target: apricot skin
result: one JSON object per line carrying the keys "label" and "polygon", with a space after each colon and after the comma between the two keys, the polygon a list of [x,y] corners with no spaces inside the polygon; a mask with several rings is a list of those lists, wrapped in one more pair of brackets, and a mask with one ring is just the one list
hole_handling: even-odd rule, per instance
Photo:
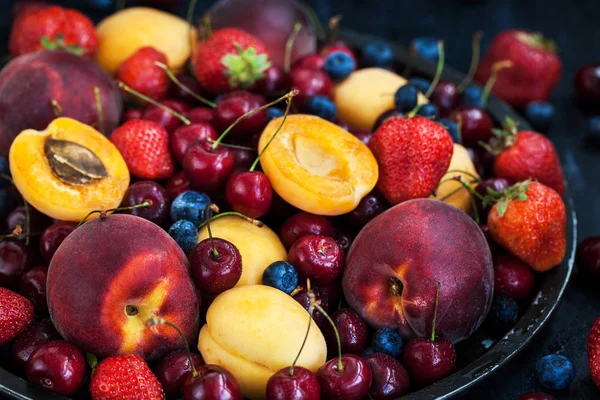
{"label": "apricot skin", "polygon": [[[479,176],[466,148],[461,145],[455,143],[451,161],[447,171],[464,171],[463,173],[459,172],[453,172],[447,173],[443,176],[441,181],[454,177],[461,176],[466,182],[472,182],[475,177],[478,178]],[[462,210],[468,214],[472,209],[472,202],[471,195],[467,189],[463,187],[461,183],[457,181],[448,181],[439,185],[434,198],[440,200],[456,190],[459,190],[443,201]],[[478,185],[474,182],[470,185],[474,188]]]}

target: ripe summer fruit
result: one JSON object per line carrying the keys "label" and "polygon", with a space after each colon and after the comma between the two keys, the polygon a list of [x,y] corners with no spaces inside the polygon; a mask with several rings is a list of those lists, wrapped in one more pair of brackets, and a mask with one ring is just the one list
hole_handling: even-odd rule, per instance
{"label": "ripe summer fruit", "polygon": [[577,265],[584,268],[591,276],[600,277],[600,236],[593,236],[587,238],[579,244],[577,251]]}
{"label": "ripe summer fruit", "polygon": [[494,282],[495,280],[494,290],[495,294],[505,295],[517,301],[527,300],[532,294],[535,282],[535,276],[530,267],[519,259],[509,254],[500,254],[494,258]]}
{"label": "ripe summer fruit", "polygon": [[587,351],[589,367],[591,376],[596,386],[600,389],[600,317],[593,325],[588,335],[587,340]]}
{"label": "ripe summer fruit", "polygon": [[12,358],[19,369],[24,370],[25,367],[32,353],[42,344],[52,340],[58,340],[62,339],[61,337],[54,327],[50,319],[44,319],[32,325],[24,332],[16,338],[12,345]]}
{"label": "ripe summer fruit", "polygon": [[407,393],[410,387],[410,382],[408,374],[403,366],[395,359],[387,354],[379,353],[371,354],[363,356],[371,370],[373,378],[369,392],[369,397],[374,400],[393,400]]}
{"label": "ripe summer fruit", "polygon": [[0,287],[0,344],[7,343],[23,332],[32,322],[34,309],[33,304],[26,298],[6,288]]}
{"label": "ripe summer fruit", "polygon": [[131,185],[126,192],[120,207],[129,208],[141,204],[147,204],[146,207],[133,208],[126,213],[146,219],[158,225],[163,224],[169,216],[169,212],[171,201],[165,189],[159,184],[153,181],[138,181]]}
{"label": "ripe summer fruit", "polygon": [[166,96],[169,90],[170,80],[165,71],[154,63],[159,62],[166,65],[167,60],[164,54],[151,47],[143,47],[138,50],[129,57],[120,65],[116,75],[117,79],[133,89],[154,100],[160,100]]}
{"label": "ripe summer fruit", "polygon": [[312,214],[304,212],[298,212],[286,219],[283,224],[280,231],[280,237],[284,245],[288,248],[298,239],[303,236],[308,235],[333,236],[335,231],[335,229],[331,221],[324,216]]}
{"label": "ripe summer fruit", "polygon": [[305,282],[307,277],[317,284],[326,284],[332,281],[341,274],[344,260],[344,255],[339,245],[334,239],[330,237],[311,235],[306,235],[298,239],[291,247],[288,254],[288,260],[298,270],[300,282]]}
{"label": "ripe summer fruit", "polygon": [[78,223],[65,221],[61,221],[55,223],[44,230],[40,238],[40,252],[45,262],[49,264],[54,254],[60,245],[68,235],[76,229]]}
{"label": "ripe summer fruit", "polygon": [[188,356],[188,349],[173,352],[164,357],[154,369],[154,373],[160,382],[165,393],[168,398],[174,398],[182,396],[182,388],[188,374],[192,372],[190,358],[195,368],[197,369],[204,365],[202,358],[198,354],[192,353]]}

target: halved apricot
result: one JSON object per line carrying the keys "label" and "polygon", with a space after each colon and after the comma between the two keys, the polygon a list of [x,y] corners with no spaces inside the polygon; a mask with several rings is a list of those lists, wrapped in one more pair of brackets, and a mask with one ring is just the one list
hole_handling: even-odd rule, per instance
{"label": "halved apricot", "polygon": [[[297,114],[288,116],[280,131],[262,155],[260,160],[263,171],[269,179],[275,191],[287,202],[300,209],[311,213],[323,215],[338,215],[346,213],[354,209],[362,198],[374,188],[378,178],[378,165],[371,151],[357,138],[340,127],[319,117],[307,115]],[[270,122],[262,133],[259,143],[259,149],[263,149],[281,123],[281,117]]]}
{"label": "halved apricot", "polygon": [[466,148],[459,144],[455,143],[452,158],[447,172],[443,177],[435,195],[431,198],[442,199],[447,203],[452,205],[468,213],[472,210],[472,201],[471,194],[460,182],[450,179],[458,177],[462,177],[465,181],[470,182],[471,186],[476,187],[476,180],[480,178]]}
{"label": "halved apricot", "polygon": [[9,152],[9,160],[12,177],[17,188],[25,200],[39,211],[53,218],[68,221],[79,221],[91,211],[97,209],[102,210],[118,207],[129,184],[130,176],[124,160],[114,145],[103,135],[92,127],[72,119],[62,117],[52,121],[44,131],[24,130],[14,139]]}

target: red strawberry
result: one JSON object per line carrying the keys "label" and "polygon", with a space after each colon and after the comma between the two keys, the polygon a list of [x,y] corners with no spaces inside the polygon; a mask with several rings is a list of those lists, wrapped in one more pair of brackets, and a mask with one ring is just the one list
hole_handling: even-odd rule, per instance
{"label": "red strawberry", "polygon": [[20,334],[32,323],[34,311],[33,304],[26,298],[6,288],[0,287],[0,345],[10,341]]}
{"label": "red strawberry", "polygon": [[497,201],[491,209],[488,216],[488,226],[492,238],[503,247],[517,257],[531,266],[534,270],[542,272],[550,269],[559,264],[564,258],[566,246],[566,238],[565,234],[566,218],[565,206],[559,194],[552,189],[540,183],[525,181],[516,184],[506,190]]}
{"label": "red strawberry", "polygon": [[115,145],[122,155],[132,175],[141,179],[168,179],[174,174],[175,166],[169,148],[169,140],[167,131],[161,126],[155,122],[143,120],[130,120],[115,130],[110,137],[111,142]]}
{"label": "red strawberry", "polygon": [[97,48],[98,40],[94,25],[86,16],[73,9],[67,9],[57,6],[44,7],[27,9],[23,14],[19,14],[14,24],[10,35],[9,44],[10,53],[14,57],[39,50],[43,48],[55,48],[60,47],[89,56],[93,56]]}
{"label": "red strawberry", "polygon": [[119,67],[116,75],[117,79],[121,81],[134,90],[155,100],[160,100],[167,96],[169,88],[170,80],[165,70],[156,65],[157,62],[167,65],[167,59],[165,55],[152,47],[144,47],[139,49],[124,61]]}
{"label": "red strawberry", "polygon": [[508,180],[512,182],[517,182],[532,179],[550,187],[562,195],[565,190],[565,185],[560,160],[552,142],[542,134],[531,131],[518,131],[515,122],[508,118],[505,130],[494,130],[496,138],[492,139],[490,146],[485,146],[490,151],[497,156],[493,164],[494,175]]}
{"label": "red strawberry", "polygon": [[587,342],[587,350],[589,367],[591,376],[596,386],[600,389],[600,318],[598,318],[593,325],[588,335]]}
{"label": "red strawberry", "polygon": [[102,361],[95,369],[92,376],[90,387],[91,396],[93,400],[120,400],[125,399],[148,400],[156,400],[165,399],[165,394],[159,381],[142,358],[134,354],[127,354],[125,355],[113,356]]}
{"label": "red strawberry", "polygon": [[427,118],[420,116],[408,118],[392,118],[383,123],[375,132],[368,145],[378,161],[379,167],[379,178],[377,187],[390,203],[395,204],[411,199],[428,197],[433,192],[448,169],[453,152],[453,140],[445,128],[441,125]]}
{"label": "red strawberry", "polygon": [[222,94],[239,88],[249,89],[259,80],[265,76],[264,72],[270,67],[266,46],[257,38],[250,34],[238,29],[230,28],[225,28],[216,31],[205,40],[197,44],[192,57],[192,62],[196,77],[206,90],[214,94]]}
{"label": "red strawberry", "polygon": [[497,96],[514,106],[522,107],[531,102],[547,100],[550,96],[551,91],[560,79],[562,68],[562,63],[556,52],[555,44],[538,33],[533,33],[520,30],[507,30],[496,36],[486,54],[480,62],[475,78],[482,83],[487,82],[492,72],[492,66],[497,62],[504,60],[509,60],[513,62],[513,66],[498,73],[497,80],[492,91]]}

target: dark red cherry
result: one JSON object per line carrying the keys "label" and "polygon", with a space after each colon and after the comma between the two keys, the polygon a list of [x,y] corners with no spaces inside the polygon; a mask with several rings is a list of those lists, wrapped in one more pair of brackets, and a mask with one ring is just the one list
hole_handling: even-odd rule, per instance
{"label": "dark red cherry", "polygon": [[[29,217],[30,222],[29,225],[29,232],[34,233],[41,233],[45,228],[49,226],[52,222],[50,218],[31,207],[28,207]],[[15,229],[17,225],[21,226],[24,233],[26,232],[27,216],[27,211],[25,210],[25,206],[19,206],[10,212],[6,219],[7,230],[11,232]]]}
{"label": "dark red cherry", "polygon": [[[477,193],[484,197],[489,195],[488,188],[496,192],[502,192],[510,186],[510,182],[503,178],[489,178],[480,182],[480,183],[476,188]],[[483,220],[486,221],[487,220],[487,216],[492,206],[485,206],[484,208],[482,201],[476,197],[476,205],[482,216],[484,216]]]}
{"label": "dark red cherry", "polygon": [[143,110],[139,109],[129,109],[123,113],[122,122],[124,123],[131,120],[137,120],[142,119],[143,115]]}
{"label": "dark red cherry", "polygon": [[[160,107],[153,105],[149,105],[143,112],[142,119],[155,122],[164,127],[167,132],[171,133],[182,124],[182,121],[170,112]],[[181,114],[185,113],[189,110],[189,106],[180,101],[172,99],[161,100],[160,103],[169,108]]]}
{"label": "dark red cherry", "polygon": [[588,64],[580,67],[575,76],[575,89],[580,100],[589,105],[596,106],[600,105],[600,63]]}
{"label": "dark red cherry", "polygon": [[[308,311],[310,307],[310,299],[308,291],[304,288],[302,288],[295,293],[294,292],[292,297]],[[325,326],[324,324],[328,323],[324,315],[318,310],[314,308],[312,316],[314,321],[321,329]],[[322,308],[326,310],[329,309],[329,304],[327,298],[322,296],[316,289],[313,293],[316,300],[320,302]]]}
{"label": "dark red cherry", "polygon": [[531,297],[535,283],[535,276],[531,268],[519,259],[509,254],[500,254],[495,257],[494,262],[494,293],[507,296],[517,301],[525,300]]}
{"label": "dark red cherry", "polygon": [[48,312],[48,308],[46,298],[46,284],[48,267],[41,265],[30,269],[23,274],[20,281],[19,292],[33,303],[37,315],[46,315]]}
{"label": "dark red cherry", "polygon": [[178,195],[186,191],[191,190],[191,186],[189,181],[186,176],[184,171],[180,171],[175,173],[173,177],[167,182],[166,189],[167,193],[171,200],[175,199]]}
{"label": "dark red cherry", "polygon": [[264,73],[265,77],[258,82],[258,89],[266,96],[272,98],[282,95],[286,90],[288,86],[289,82],[288,76],[284,72],[281,68],[275,65],[271,65]]}
{"label": "dark red cherry", "polygon": [[320,54],[312,54],[306,56],[302,58],[294,65],[294,69],[299,68],[304,68],[312,70],[322,70],[324,66],[325,62],[325,57]]}
{"label": "dark red cherry", "polygon": [[248,171],[251,166],[256,158],[257,155],[255,151],[247,149],[235,148],[231,148],[231,151],[234,157],[235,163],[235,168],[237,172]]}
{"label": "dark red cherry", "polygon": [[480,108],[472,106],[460,106],[450,113],[449,118],[457,123],[460,119],[461,129],[461,135],[464,146],[478,146],[479,141],[488,141],[492,136],[493,123],[488,113],[484,110]]}
{"label": "dark red cherry", "polygon": [[[259,108],[266,104],[264,97],[245,91],[235,91],[224,95],[218,102],[212,122],[218,132],[223,132],[239,118],[246,113]],[[263,109],[242,119],[229,133],[230,136],[247,136],[262,130],[266,126],[267,111]]]}
{"label": "dark red cherry", "polygon": [[226,196],[227,200],[234,210],[251,218],[258,218],[264,215],[268,212],[272,202],[273,192],[271,185],[266,175],[258,171],[247,171],[235,173],[229,177],[226,187]]}
{"label": "dark red cherry", "polygon": [[351,129],[350,132],[362,142],[366,145],[368,145],[373,135],[373,133],[367,130],[359,129]]}
{"label": "dark red cherry", "polygon": [[[206,94],[202,87],[196,79],[188,74],[186,73],[180,72],[175,75],[179,82],[196,94],[203,97],[206,97]],[[190,95],[187,91],[183,90],[180,86],[176,84],[172,84],[170,87],[170,94],[172,98],[182,101],[188,104],[198,104],[199,102],[194,96]]]}
{"label": "dark red cherry", "polygon": [[333,85],[331,80],[325,72],[321,70],[311,69],[303,67],[294,67],[290,73],[292,89],[296,89],[300,92],[293,98],[293,102],[296,107],[302,108],[308,98],[319,95],[329,97],[331,94]]}
{"label": "dark red cherry", "polygon": [[[361,354],[367,345],[368,337],[368,328],[365,322],[356,312],[348,308],[334,311],[330,316],[335,325],[340,337],[342,353]],[[329,356],[334,358],[337,354],[337,342],[334,330],[330,324],[324,325],[323,333],[325,337],[329,351]]]}
{"label": "dark red cherry", "polygon": [[520,395],[516,400],[556,400],[554,396],[541,392],[531,392]]}
{"label": "dark red cherry", "polygon": [[160,225],[166,221],[169,216],[170,206],[171,201],[167,192],[161,185],[153,181],[139,181],[132,184],[128,189],[125,194],[121,204],[122,207],[129,207],[147,202],[150,206],[137,208],[125,212],[143,218]]}
{"label": "dark red cherry", "polygon": [[190,257],[191,273],[193,279],[197,287],[201,292],[211,294],[218,294],[234,287],[238,282],[242,273],[242,260],[238,249],[234,244],[226,240],[218,238],[213,238],[213,240],[205,239],[197,244],[193,250]]}
{"label": "dark red cherry", "polygon": [[346,231],[336,230],[333,237],[337,242],[340,246],[340,247],[346,256],[347,255],[350,248],[354,239],[354,236]]}
{"label": "dark red cherry", "polygon": [[239,385],[232,374],[222,367],[215,365],[205,365],[198,369],[198,376],[194,377],[191,373],[187,374],[183,388],[183,400],[205,400],[209,399],[230,400],[242,400],[243,398]]}
{"label": "dark red cherry", "polygon": [[67,221],[59,221],[45,229],[42,234],[40,240],[40,252],[45,262],[49,264],[54,254],[60,245],[68,235],[76,229],[78,223]]}
{"label": "dark red cherry", "polygon": [[422,385],[428,385],[438,381],[444,378],[450,374],[454,368],[456,357],[456,351],[454,345],[448,339],[440,338],[433,340],[426,338],[416,338],[410,340],[404,349],[403,358],[403,364],[408,372],[411,379]]}
{"label": "dark red cherry", "polygon": [[460,99],[456,86],[453,82],[441,80],[434,89],[429,101],[437,106],[442,119],[449,115],[450,111],[458,106]]}
{"label": "dark red cherry", "polygon": [[32,325],[28,329],[15,339],[12,345],[12,358],[17,366],[24,369],[32,353],[42,344],[52,340],[58,340],[62,339],[60,335],[56,330],[50,319],[44,319]]}
{"label": "dark red cherry", "polygon": [[[154,368],[154,372],[161,384],[165,393],[168,398],[176,398],[182,396],[182,387],[187,376],[192,371],[187,351],[179,350],[171,353],[161,360],[159,364]],[[205,364],[200,355],[192,353],[190,355],[196,369],[198,369]]]}
{"label": "dark red cherry", "polygon": [[213,191],[221,188],[226,184],[227,180],[234,170],[235,162],[233,155],[228,147],[219,146],[212,150],[212,144],[208,142],[197,142],[189,147],[184,156],[182,163],[183,169],[192,187],[198,190],[205,191]]}
{"label": "dark red cherry", "polygon": [[312,235],[307,235],[299,238],[291,247],[288,254],[288,260],[296,269],[299,275],[300,282],[305,282],[307,277],[316,284],[325,284],[330,282],[339,276],[342,270],[344,261],[344,254],[337,242],[331,237]]}
{"label": "dark red cherry", "polygon": [[583,269],[593,277],[600,278],[600,236],[593,236],[585,239],[578,245],[576,260],[578,266]]}
{"label": "dark red cherry", "polygon": [[399,111],[394,108],[385,111],[377,118],[372,129],[374,133],[379,127],[381,125],[386,121],[389,119],[394,118],[402,118],[406,115],[403,112]]}
{"label": "dark red cherry", "polygon": [[320,284],[312,286],[313,292],[315,292],[318,298],[322,300],[322,306],[326,312],[331,313],[338,309],[340,301],[343,295],[343,292],[341,283],[341,279],[336,279],[326,284]]}
{"label": "dark red cherry", "polygon": [[374,218],[390,207],[388,203],[383,196],[376,191],[372,191],[363,197],[355,209],[346,215],[351,225],[357,229],[361,229],[365,225]]}
{"label": "dark red cherry", "polygon": [[306,212],[298,212],[285,220],[281,228],[280,235],[282,241],[285,247],[288,248],[299,238],[306,235],[310,235],[333,236],[335,229],[332,223],[326,217],[308,213]]}
{"label": "dark red cherry", "polygon": [[21,277],[32,261],[32,259],[23,240],[9,239],[0,241],[0,286],[9,287],[16,287],[20,281]]}
{"label": "dark red cherry", "polygon": [[177,128],[170,137],[170,146],[173,154],[177,161],[182,162],[185,153],[192,143],[209,140],[216,141],[218,136],[214,128],[210,124],[205,122],[206,123],[195,123],[188,125],[184,125]]}
{"label": "dark red cherry", "polygon": [[86,373],[86,363],[83,355],[79,349],[72,344],[61,340],[56,341],[49,341],[39,346],[31,355],[26,365],[26,374],[27,378],[30,382],[43,387],[64,396],[68,396],[76,392],[82,384]]}
{"label": "dark red cherry", "polygon": [[369,391],[369,398],[375,400],[391,400],[396,399],[409,392],[410,382],[408,374],[404,367],[395,359],[387,354],[381,353],[373,353],[363,357],[372,371],[372,380],[371,387]]}
{"label": "dark red cherry", "polygon": [[299,366],[295,366],[291,375],[289,367],[283,368],[270,377],[267,383],[266,396],[266,400],[287,400],[291,399],[304,400],[318,400],[321,398],[320,393],[320,388],[318,380],[314,374],[309,370]]}
{"label": "dark red cherry", "polygon": [[372,379],[371,371],[365,360],[358,356],[353,354],[342,354],[341,359],[342,369],[338,365],[339,359],[336,357],[332,359],[319,368],[316,375],[320,384],[322,397],[326,399],[337,400],[361,400],[368,394]]}
{"label": "dark red cherry", "polygon": [[185,115],[187,117],[191,124],[200,123],[212,123],[214,115],[214,109],[206,107],[195,107],[186,112]]}

